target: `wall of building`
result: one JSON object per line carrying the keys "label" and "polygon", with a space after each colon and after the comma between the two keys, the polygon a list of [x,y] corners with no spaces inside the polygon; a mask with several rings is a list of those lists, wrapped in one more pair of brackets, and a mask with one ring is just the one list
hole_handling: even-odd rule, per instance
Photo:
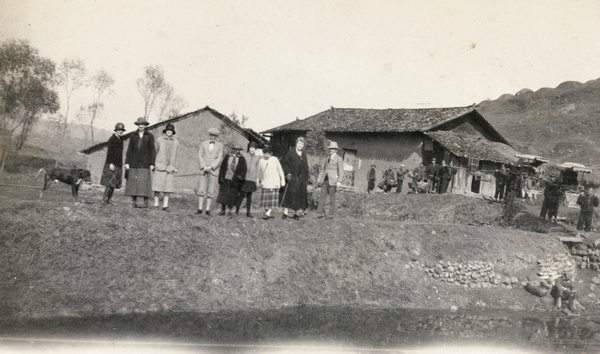
{"label": "wall of building", "polygon": [[[209,111],[203,111],[174,123],[176,133],[175,137],[179,140],[179,146],[176,165],[179,172],[176,174],[174,182],[176,191],[187,192],[192,192],[197,188],[199,167],[198,162],[198,155],[199,147],[201,142],[208,139],[208,129],[212,127],[219,128],[222,132],[219,140],[223,142],[236,143],[241,144],[245,150],[249,141],[243,135],[232,129],[223,126],[223,122]],[[103,167],[106,157],[106,148],[90,154],[87,159],[87,168],[92,172],[92,182],[99,184]],[[159,126],[150,131],[157,138],[163,134],[164,126]],[[124,145],[124,162],[128,144],[128,139]],[[229,150],[225,148],[225,154]]]}

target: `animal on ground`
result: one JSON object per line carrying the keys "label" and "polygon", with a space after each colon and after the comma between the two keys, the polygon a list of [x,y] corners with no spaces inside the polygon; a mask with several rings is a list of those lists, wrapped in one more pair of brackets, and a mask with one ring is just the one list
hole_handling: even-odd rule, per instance
{"label": "animal on ground", "polygon": [[41,168],[35,178],[37,180],[43,171],[44,173],[44,184],[39,196],[39,200],[41,201],[44,191],[48,189],[52,182],[62,182],[71,186],[72,196],[76,204],[78,201],[78,192],[82,182],[91,183],[91,174],[89,170],[85,169],[80,169],[72,168],[74,169],[62,168],[53,168],[48,170]]}

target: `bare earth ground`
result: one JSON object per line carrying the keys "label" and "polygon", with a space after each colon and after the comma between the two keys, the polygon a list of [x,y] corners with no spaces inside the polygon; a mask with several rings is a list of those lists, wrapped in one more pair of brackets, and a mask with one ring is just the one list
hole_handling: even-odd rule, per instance
{"label": "bare earth ground", "polygon": [[[502,207],[501,203],[453,195],[400,195],[339,193],[339,217],[332,221],[315,219],[312,212],[300,221],[238,217],[231,220],[221,216],[201,217],[193,214],[197,201],[193,195],[179,195],[172,199],[171,213],[150,209],[134,209],[129,206],[129,199],[117,192],[115,199],[118,206],[106,206],[101,203],[101,192],[93,189],[79,192],[85,203],[73,205],[67,185],[56,184],[38,201],[39,181],[31,181],[29,177],[14,175],[0,185],[0,224],[2,228],[0,242],[0,314],[10,317],[91,316],[169,311],[186,312],[215,312],[225,310],[260,310],[302,306],[347,306],[362,308],[450,309],[453,305],[460,309],[504,308],[508,309],[551,310],[550,297],[538,298],[527,293],[522,287],[470,289],[441,282],[427,276],[417,262],[438,261],[467,262],[476,260],[493,262],[497,273],[523,280],[537,271],[536,260],[568,252],[554,236],[496,226]],[[584,279],[593,275],[580,271],[580,300],[587,308],[595,304],[586,301],[591,290]]]}

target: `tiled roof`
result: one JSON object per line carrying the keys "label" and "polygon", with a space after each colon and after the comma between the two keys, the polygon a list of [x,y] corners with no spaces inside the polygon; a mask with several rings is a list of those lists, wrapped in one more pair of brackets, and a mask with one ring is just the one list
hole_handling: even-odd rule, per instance
{"label": "tiled roof", "polygon": [[305,131],[313,129],[328,132],[422,132],[427,131],[447,122],[475,111],[473,106],[464,107],[423,109],[365,109],[343,108],[332,108],[302,120],[298,120],[263,132],[270,133],[284,131]]}
{"label": "tiled roof", "polygon": [[426,132],[425,134],[430,137],[456,156],[468,158],[475,158],[488,161],[511,164],[518,162],[517,153],[513,148],[506,144],[502,143],[489,141],[482,137],[468,134],[462,134],[445,131],[437,131],[435,132]]}

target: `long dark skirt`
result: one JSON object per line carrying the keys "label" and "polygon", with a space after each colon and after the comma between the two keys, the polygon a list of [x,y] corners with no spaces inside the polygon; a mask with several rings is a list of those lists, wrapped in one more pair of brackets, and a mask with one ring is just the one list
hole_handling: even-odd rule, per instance
{"label": "long dark skirt", "polygon": [[225,180],[223,184],[220,185],[219,193],[217,199],[217,203],[231,207],[232,206],[237,205],[238,200],[240,192],[239,187],[233,186],[231,180]]}
{"label": "long dark skirt", "polygon": [[302,209],[307,209],[308,204],[307,199],[307,181],[295,179],[293,179],[288,183],[287,187],[282,187],[280,191],[281,205],[284,208],[288,208],[295,211]]}
{"label": "long dark skirt", "polygon": [[103,170],[100,184],[107,187],[111,187],[117,189],[121,188],[122,182],[122,166],[115,166],[115,171],[110,171],[109,164],[105,164]]}
{"label": "long dark skirt", "polygon": [[125,189],[125,195],[130,196],[152,197],[153,195],[151,179],[151,173],[150,169],[140,168],[132,168],[127,171],[128,176]]}

